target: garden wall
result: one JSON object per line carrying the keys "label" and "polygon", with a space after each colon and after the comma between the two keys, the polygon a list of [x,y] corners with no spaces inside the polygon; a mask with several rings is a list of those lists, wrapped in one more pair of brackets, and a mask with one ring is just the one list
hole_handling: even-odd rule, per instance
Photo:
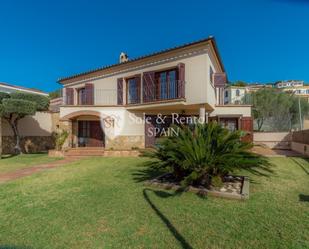
{"label": "garden wall", "polygon": [[[52,136],[53,131],[55,131],[56,127],[56,121],[60,119],[57,117],[57,113],[45,112],[38,112],[32,116],[27,116],[20,120],[18,127],[21,137],[21,148],[24,153],[33,153],[45,151],[54,148],[54,142]],[[1,123],[1,135],[2,142],[0,142],[2,146],[2,154],[9,154],[14,152],[14,148],[15,142],[14,135],[12,129],[6,120],[2,118]]]}
{"label": "garden wall", "polygon": [[292,140],[291,149],[304,155],[309,156],[309,129],[306,130],[298,131],[293,132],[292,136]]}
{"label": "garden wall", "polygon": [[290,132],[254,132],[253,138],[254,144],[263,145],[268,147],[272,149],[291,149],[292,135]]}

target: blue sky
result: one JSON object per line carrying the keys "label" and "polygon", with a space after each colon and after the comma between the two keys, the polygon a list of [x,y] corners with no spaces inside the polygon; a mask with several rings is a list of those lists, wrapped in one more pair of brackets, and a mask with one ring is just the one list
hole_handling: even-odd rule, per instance
{"label": "blue sky", "polygon": [[252,82],[269,82],[290,79],[302,79],[309,83],[309,0],[266,0],[186,1],[182,0],[172,1],[94,1],[66,0],[14,1],[5,0],[0,2],[0,81],[50,91],[60,87],[56,82],[59,77],[66,76],[109,64],[117,63],[120,51],[126,51],[131,58],[207,37],[211,35],[215,36],[230,81],[241,80]]}

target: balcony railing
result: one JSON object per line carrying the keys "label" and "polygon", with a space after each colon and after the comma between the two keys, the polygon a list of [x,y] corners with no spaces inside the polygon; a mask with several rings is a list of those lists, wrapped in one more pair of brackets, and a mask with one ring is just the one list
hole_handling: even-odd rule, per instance
{"label": "balcony railing", "polygon": [[168,81],[154,82],[148,83],[148,85],[143,87],[143,102],[149,102],[162,101],[167,100],[180,99],[185,97],[185,81],[175,80],[173,81]]}
{"label": "balcony railing", "polygon": [[74,92],[76,93],[69,95],[64,95],[63,97],[63,101],[64,105],[116,105],[117,103],[117,91],[113,89],[95,89],[93,92],[89,93],[85,91],[78,93]]}
{"label": "balcony railing", "polygon": [[[155,82],[142,86],[142,89],[136,87],[128,89],[124,89],[120,95],[124,97],[123,103],[128,105],[133,104],[137,104],[153,102],[169,100],[177,99],[181,99],[185,97],[185,82],[177,80],[173,81]],[[94,89],[93,91],[89,92],[86,90],[81,91],[75,90],[68,94],[64,94],[63,99],[63,105],[117,105],[117,96],[118,94],[116,89]]]}

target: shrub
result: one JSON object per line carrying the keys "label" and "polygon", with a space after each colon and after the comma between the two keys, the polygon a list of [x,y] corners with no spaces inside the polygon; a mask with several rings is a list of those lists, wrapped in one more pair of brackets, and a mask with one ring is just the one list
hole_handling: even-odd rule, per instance
{"label": "shrub", "polygon": [[69,133],[68,132],[64,130],[65,131],[60,131],[55,133],[54,135],[55,139],[55,144],[56,150],[60,151],[61,150],[62,150],[64,144],[69,135]]}
{"label": "shrub", "polygon": [[168,170],[173,174],[176,179],[186,186],[193,184],[209,184],[211,177],[220,176],[222,177],[241,169],[247,170],[257,174],[264,174],[262,170],[270,172],[268,161],[263,157],[255,154],[249,151],[253,144],[241,141],[242,131],[230,132],[215,123],[209,124],[198,124],[190,127],[186,126],[180,128],[177,136],[171,136],[161,139],[153,150],[144,152],[142,155],[156,159],[152,164],[152,167]]}

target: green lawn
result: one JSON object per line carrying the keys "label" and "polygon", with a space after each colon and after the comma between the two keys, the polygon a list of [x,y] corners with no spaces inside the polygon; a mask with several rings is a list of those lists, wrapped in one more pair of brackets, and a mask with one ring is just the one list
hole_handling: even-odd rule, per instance
{"label": "green lawn", "polygon": [[53,161],[61,159],[59,158],[54,158],[50,157],[49,158],[47,154],[25,154],[16,156],[12,155],[4,155],[0,161],[0,174],[14,171],[20,169],[44,163],[52,162]]}
{"label": "green lawn", "polygon": [[142,181],[152,172],[145,172],[143,164],[146,159],[136,158],[91,158],[77,162],[5,184],[0,185],[0,248],[36,248],[40,249],[51,248],[161,248],[246,248],[250,249],[279,248],[309,248],[309,168],[309,163],[301,159],[297,159],[297,163],[288,158],[272,158],[275,174],[269,178],[261,177],[253,177],[254,183],[250,185],[251,195],[249,201],[239,201],[216,198],[201,198],[192,193],[176,194],[171,191],[144,188]]}

